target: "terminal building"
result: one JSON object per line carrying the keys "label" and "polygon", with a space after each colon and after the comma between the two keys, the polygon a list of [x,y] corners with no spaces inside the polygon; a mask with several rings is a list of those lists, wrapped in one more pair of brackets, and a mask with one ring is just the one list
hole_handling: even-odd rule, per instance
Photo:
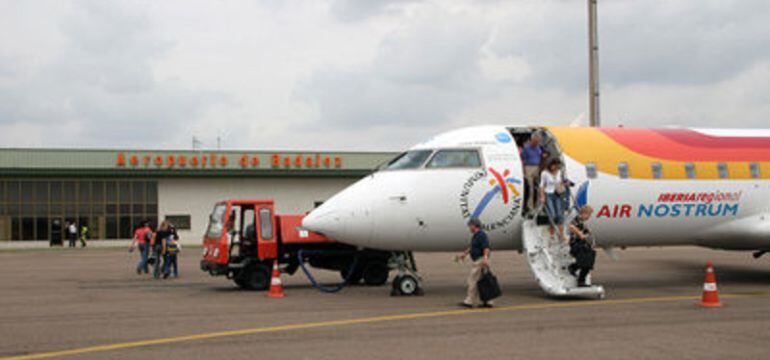
{"label": "terminal building", "polygon": [[64,236],[66,222],[75,222],[78,227],[88,226],[90,239],[130,239],[135,226],[146,218],[154,225],[165,219],[170,220],[177,228],[184,243],[199,243],[204,232],[209,214],[217,201],[230,198],[253,199],[274,198],[278,213],[305,213],[356,180],[370,173],[378,166],[397,154],[382,152],[329,152],[228,151],[108,150],[38,149],[0,149],[0,241],[46,241],[59,243]]}

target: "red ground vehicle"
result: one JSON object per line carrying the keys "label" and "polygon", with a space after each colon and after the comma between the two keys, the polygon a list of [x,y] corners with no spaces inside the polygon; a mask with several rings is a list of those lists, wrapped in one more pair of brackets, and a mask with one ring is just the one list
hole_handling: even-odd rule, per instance
{"label": "red ground vehicle", "polygon": [[382,285],[387,282],[390,270],[388,263],[391,253],[377,250],[361,249],[339,243],[322,235],[299,229],[303,215],[275,215],[273,199],[260,200],[227,200],[217,203],[212,212],[203,242],[203,258],[200,264],[201,270],[208,272],[213,276],[225,276],[244,289],[264,290],[269,287],[273,260],[278,259],[284,273],[294,274],[301,264],[305,262],[316,268],[338,271],[350,283],[358,283],[363,280],[367,285]]}

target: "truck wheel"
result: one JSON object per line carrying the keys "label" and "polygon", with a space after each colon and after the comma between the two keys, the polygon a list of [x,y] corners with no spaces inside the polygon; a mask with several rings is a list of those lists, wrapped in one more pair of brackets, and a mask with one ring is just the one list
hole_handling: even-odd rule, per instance
{"label": "truck wheel", "polygon": [[256,264],[248,267],[241,271],[240,275],[235,280],[236,284],[247,290],[253,290],[262,291],[267,289],[270,285],[271,269],[267,266],[260,264]]}
{"label": "truck wheel", "polygon": [[372,262],[367,264],[363,272],[363,279],[365,284],[371,286],[380,286],[386,283],[388,279],[390,270],[387,265],[383,262]]}
{"label": "truck wheel", "polygon": [[340,271],[340,275],[343,280],[348,280],[349,285],[355,285],[360,283],[363,276],[363,272],[361,269],[361,265],[357,265],[354,274],[348,279],[348,275],[351,269],[352,264]]}

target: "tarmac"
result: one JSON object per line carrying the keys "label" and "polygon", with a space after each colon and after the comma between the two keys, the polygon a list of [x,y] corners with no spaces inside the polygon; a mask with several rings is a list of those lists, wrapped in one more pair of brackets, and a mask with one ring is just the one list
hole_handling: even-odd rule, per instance
{"label": "tarmac", "polygon": [[[751,359],[766,358],[770,352],[770,257],[755,261],[749,253],[719,251],[696,248],[662,248],[621,250],[617,262],[600,253],[593,281],[608,289],[605,300],[555,299],[545,296],[533,279],[521,255],[514,252],[495,252],[492,264],[505,293],[491,310],[461,310],[456,304],[463,298],[466,265],[452,262],[453,253],[417,254],[418,267],[424,279],[424,297],[390,297],[390,287],[351,286],[336,294],[324,294],[311,287],[301,272],[284,278],[286,298],[268,299],[263,292],[241,291],[223,277],[211,277],[198,269],[200,249],[186,247],[181,257],[181,278],[158,280],[134,272],[137,254],[106,248],[0,251],[0,358],[125,359],[495,359]],[[707,260],[714,263],[724,308],[706,309],[698,307]],[[331,283],[339,281],[339,274],[317,271],[321,280]]]}

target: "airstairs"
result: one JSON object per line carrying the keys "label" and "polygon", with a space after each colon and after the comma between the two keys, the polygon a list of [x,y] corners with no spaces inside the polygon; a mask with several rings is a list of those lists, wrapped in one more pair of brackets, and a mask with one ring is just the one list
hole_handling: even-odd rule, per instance
{"label": "airstairs", "polygon": [[[604,288],[599,285],[592,285],[584,287],[578,287],[576,277],[571,275],[567,269],[570,264],[574,262],[574,258],[569,254],[569,246],[563,239],[558,239],[558,235],[553,236],[549,234],[548,226],[537,226],[535,219],[526,219],[523,224],[523,247],[527,261],[534,276],[540,286],[547,294],[557,297],[595,297],[602,299],[605,293]],[[590,274],[586,283],[591,284]]]}

